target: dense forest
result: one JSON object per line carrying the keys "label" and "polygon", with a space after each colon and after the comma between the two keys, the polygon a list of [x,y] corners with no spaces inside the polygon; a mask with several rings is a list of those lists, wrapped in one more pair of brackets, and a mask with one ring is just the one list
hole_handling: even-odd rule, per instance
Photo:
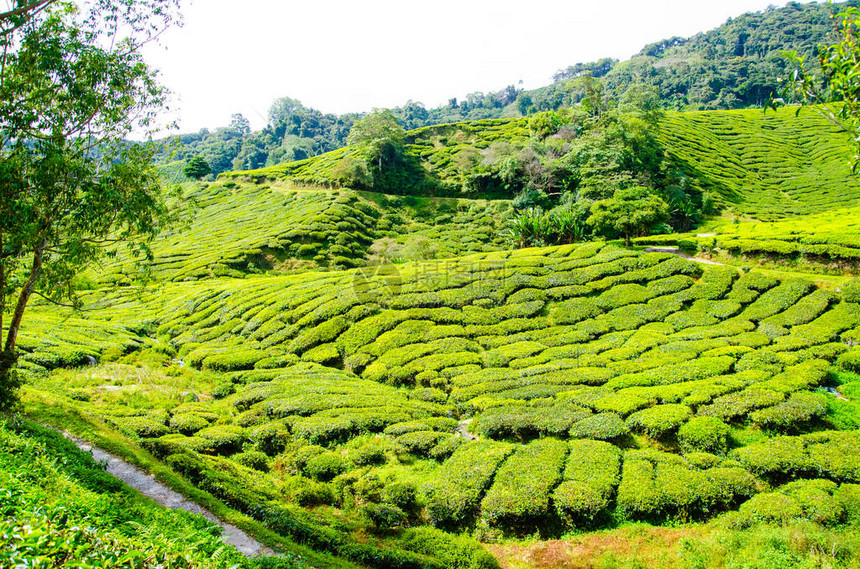
{"label": "dense forest", "polygon": [[[687,38],[673,37],[647,45],[627,62],[606,58],[594,62],[578,63],[556,72],[550,85],[528,92],[512,84],[499,91],[487,93],[474,92],[461,99],[451,98],[446,105],[428,109],[421,102],[410,101],[391,111],[405,129],[414,129],[433,125],[493,118],[528,116],[573,105],[591,96],[597,85],[607,100],[619,102],[631,87],[650,86],[656,88],[662,108],[676,110],[737,109],[764,105],[772,95],[780,92],[779,78],[788,74],[789,62],[782,52],[793,50],[813,63],[819,46],[832,38],[835,23],[830,19],[834,8],[829,4],[791,2],[786,6],[742,15],[713,30]],[[233,115],[229,126],[180,135],[169,140],[160,158],[165,174],[176,181],[184,179],[181,163],[195,156],[203,156],[211,166],[213,175],[232,170],[248,170],[300,160],[345,146],[350,129],[361,114],[335,115],[304,106],[300,101],[285,96],[275,101],[269,110],[266,127],[260,131],[251,131],[248,120],[240,114]],[[839,6],[860,5],[856,0],[850,0]]]}

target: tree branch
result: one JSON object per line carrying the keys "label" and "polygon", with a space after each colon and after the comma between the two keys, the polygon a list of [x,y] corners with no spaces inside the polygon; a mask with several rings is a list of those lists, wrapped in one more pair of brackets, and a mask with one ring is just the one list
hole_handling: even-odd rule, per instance
{"label": "tree branch", "polygon": [[88,309],[82,308],[74,304],[70,304],[61,302],[51,298],[39,291],[34,291],[33,294],[50,303],[56,306],[67,308],[77,311],[84,312],[92,311],[94,309]]}

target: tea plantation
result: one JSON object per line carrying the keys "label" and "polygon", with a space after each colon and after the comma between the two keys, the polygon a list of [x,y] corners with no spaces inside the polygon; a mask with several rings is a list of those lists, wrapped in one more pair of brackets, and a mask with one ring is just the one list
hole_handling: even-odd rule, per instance
{"label": "tea plantation", "polygon": [[[860,369],[860,297],[851,285],[841,293],[818,289],[808,281],[702,265],[666,253],[645,253],[601,243],[481,253],[448,259],[330,272],[164,284],[150,289],[104,289],[84,294],[89,311],[69,315],[48,306],[35,307],[29,319],[21,367],[29,379],[24,404],[42,410],[47,402],[140,446],[199,488],[285,538],[354,563],[376,567],[492,567],[497,562],[473,540],[529,536],[544,538],[638,522],[655,524],[712,520],[731,531],[768,524],[812,523],[831,532],[852,526],[860,510],[860,418],[854,402],[836,397],[835,385],[853,400]],[[96,367],[64,370],[98,360]]]}
{"label": "tea plantation", "polygon": [[179,222],[153,243],[154,259],[141,265],[125,249],[120,249],[116,257],[88,275],[93,282],[126,284],[142,277],[158,281],[189,281],[217,277],[243,278],[247,274],[286,273],[319,268],[348,268],[365,265],[372,244],[376,239],[389,238],[403,244],[419,236],[432,244],[434,256],[449,257],[472,252],[501,250],[506,246],[502,233],[510,207],[509,202],[449,198],[401,197],[346,190],[330,190],[320,187],[304,187],[291,182],[260,184],[220,181],[212,183],[186,184],[183,199],[175,202],[174,213]]}
{"label": "tea plantation", "polygon": [[[0,427],[0,506],[7,515],[0,536],[12,562],[45,534],[54,535],[52,561],[94,562],[92,544],[109,543],[133,567],[141,554],[173,566],[468,568],[514,567],[518,549],[556,539],[633,544],[649,531],[676,536],[656,556],[583,553],[585,566],[858,566],[860,556],[860,285],[850,280],[860,256],[857,221],[860,184],[851,173],[847,141],[813,111],[667,113],[656,136],[669,165],[694,193],[711,195],[724,214],[691,233],[649,236],[628,249],[608,240],[514,250],[507,229],[517,202],[466,190],[463,165],[494,145],[522,147],[535,142],[527,120],[513,119],[428,127],[407,133],[400,195],[349,190],[335,183],[334,170],[350,149],[259,171],[224,174],[212,183],[188,182],[171,206],[178,222],[153,243],[153,259],[140,263],[123,250],[81,277],[83,310],[73,311],[39,300],[28,309],[19,342],[24,416],[76,433],[145,468],[287,555],[249,561],[220,546],[210,525],[115,495],[104,473],[51,432],[14,420]],[[707,265],[665,252],[643,252],[644,245],[672,245],[740,267]],[[789,271],[840,272],[839,287],[823,289]],[[749,270],[753,261],[780,263],[783,272]],[[182,556],[190,540],[200,541],[199,556]],[[26,461],[38,463],[38,477],[27,472]],[[749,565],[743,560],[761,558],[772,565]],[[144,529],[125,522],[142,516]]]}

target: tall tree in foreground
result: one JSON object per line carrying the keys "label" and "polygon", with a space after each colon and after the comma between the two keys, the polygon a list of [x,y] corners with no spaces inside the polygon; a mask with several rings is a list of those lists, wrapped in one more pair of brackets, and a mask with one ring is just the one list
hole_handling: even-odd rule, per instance
{"label": "tall tree in foreground", "polygon": [[0,410],[13,406],[18,383],[14,374],[17,341],[26,308],[34,294],[56,303],[74,301],[74,278],[87,265],[118,243],[128,243],[139,256],[148,254],[147,241],[157,233],[166,212],[150,146],[126,143],[131,132],[151,132],[157,111],[164,106],[166,94],[140,56],[139,49],[174,20],[178,0],[97,0],[84,12],[71,2],[18,0],[9,11],[0,14],[0,200]]}

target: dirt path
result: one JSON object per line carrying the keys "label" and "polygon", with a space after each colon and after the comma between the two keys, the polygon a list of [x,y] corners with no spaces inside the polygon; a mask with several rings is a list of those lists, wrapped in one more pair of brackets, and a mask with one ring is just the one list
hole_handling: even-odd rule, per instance
{"label": "dirt path", "polygon": [[181,509],[203,516],[223,529],[222,538],[224,542],[235,547],[239,552],[248,557],[260,555],[272,556],[277,555],[274,551],[260,543],[235,526],[221,521],[208,511],[157,481],[153,476],[85,441],[64,433],[67,438],[75,443],[81,450],[91,453],[96,461],[107,463],[107,472],[133,488],[164,506],[171,509]]}
{"label": "dirt path", "polygon": [[472,419],[467,419],[469,420],[460,421],[457,428],[457,432],[461,436],[467,440],[477,440],[477,436],[476,436],[468,431],[468,428],[472,421]]}
{"label": "dirt path", "polygon": [[643,250],[646,252],[656,252],[669,253],[696,262],[709,265],[726,266],[726,264],[706,259],[698,258],[682,252],[676,247],[648,247]]}

